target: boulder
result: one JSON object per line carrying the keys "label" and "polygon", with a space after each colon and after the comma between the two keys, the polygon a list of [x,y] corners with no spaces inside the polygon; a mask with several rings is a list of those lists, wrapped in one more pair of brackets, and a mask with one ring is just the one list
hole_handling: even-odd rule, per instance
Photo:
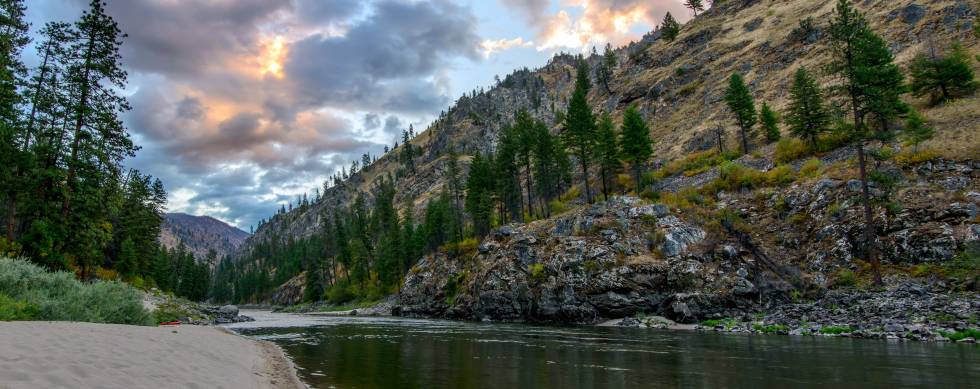
{"label": "boulder", "polygon": [[224,305],[219,308],[218,311],[219,316],[225,318],[233,318],[238,316],[239,312],[239,308],[234,305]]}

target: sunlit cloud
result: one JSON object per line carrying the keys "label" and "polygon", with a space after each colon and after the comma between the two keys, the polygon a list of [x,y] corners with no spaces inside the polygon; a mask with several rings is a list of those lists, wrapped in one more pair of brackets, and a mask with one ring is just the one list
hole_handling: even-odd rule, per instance
{"label": "sunlit cloud", "polygon": [[561,3],[563,7],[556,14],[548,15],[541,12],[541,7],[535,7],[537,14],[529,16],[532,24],[538,27],[537,50],[569,49],[586,51],[595,46],[600,46],[609,43],[620,45],[639,38],[635,32],[637,27],[647,30],[657,27],[667,12],[671,12],[677,19],[683,21],[690,17],[683,5],[683,0],[569,0]]}
{"label": "sunlit cloud", "polygon": [[288,54],[284,37],[277,36],[270,41],[264,43],[260,61],[261,65],[261,73],[264,75],[270,75],[280,79],[284,77],[283,68],[283,62]]}
{"label": "sunlit cloud", "polygon": [[494,53],[516,47],[533,47],[534,43],[531,41],[525,41],[521,36],[513,39],[485,40],[480,45],[485,58],[489,58]]}

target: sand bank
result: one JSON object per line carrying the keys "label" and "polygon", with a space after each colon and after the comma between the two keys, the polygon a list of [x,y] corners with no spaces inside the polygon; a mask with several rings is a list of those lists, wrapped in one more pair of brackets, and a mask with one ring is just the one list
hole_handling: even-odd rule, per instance
{"label": "sand bank", "polygon": [[291,388],[304,387],[296,376],[293,365],[277,346],[268,342],[251,340],[217,327],[182,326],[174,327],[148,327],[68,322],[0,322],[0,388]]}

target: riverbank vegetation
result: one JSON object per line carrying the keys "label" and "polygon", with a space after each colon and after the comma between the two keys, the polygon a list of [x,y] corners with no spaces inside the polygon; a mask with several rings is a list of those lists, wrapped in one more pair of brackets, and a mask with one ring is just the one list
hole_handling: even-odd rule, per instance
{"label": "riverbank vegetation", "polygon": [[67,321],[145,325],[151,325],[156,323],[152,314],[143,308],[141,291],[118,281],[99,281],[88,283],[81,282],[70,272],[51,272],[26,260],[0,257],[0,321],[20,320]]}

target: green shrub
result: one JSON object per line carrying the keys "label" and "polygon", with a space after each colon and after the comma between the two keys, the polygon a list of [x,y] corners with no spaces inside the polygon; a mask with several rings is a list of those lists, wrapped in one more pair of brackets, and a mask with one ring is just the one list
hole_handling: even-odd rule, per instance
{"label": "green shrub", "polygon": [[731,161],[725,161],[719,167],[719,177],[709,185],[706,188],[716,193],[723,190],[730,191],[736,191],[744,189],[753,189],[758,187],[766,181],[764,173]]}
{"label": "green shrub", "polygon": [[130,286],[118,281],[97,281],[88,285],[75,279],[73,274],[65,272],[49,272],[22,259],[0,258],[0,293],[13,299],[34,305],[38,310],[37,320],[64,321],[77,321],[103,323],[150,325],[154,324],[152,315],[143,308],[141,293]]}
{"label": "green shrub", "polygon": [[819,159],[815,158],[811,158],[802,165],[800,169],[800,176],[807,177],[815,177],[819,175],[822,167],[822,163]]}
{"label": "green shrub", "polygon": [[850,333],[855,331],[855,329],[849,326],[825,326],[820,329],[820,334],[829,334],[838,335],[844,333]]}
{"label": "green shrub", "polygon": [[853,286],[857,284],[857,277],[854,272],[849,269],[842,269],[837,272],[834,276],[833,284],[838,287],[844,287]]}
{"label": "green shrub", "polygon": [[545,280],[546,274],[544,265],[540,263],[536,263],[529,266],[529,271],[532,279],[539,283]]}
{"label": "green shrub", "polygon": [[969,337],[980,341],[980,329],[974,328],[969,328],[961,331],[951,332],[940,332],[940,334],[952,341],[958,341]]}
{"label": "green shrub", "polygon": [[351,289],[346,281],[341,281],[331,286],[326,293],[326,301],[331,304],[339,304],[351,301],[357,296]]}
{"label": "green shrub", "polygon": [[785,165],[780,165],[768,171],[765,175],[766,181],[769,185],[776,186],[784,186],[793,183],[796,179],[796,173],[791,166]]}
{"label": "green shrub", "polygon": [[40,317],[40,308],[35,304],[29,303],[25,301],[14,299],[4,294],[0,294],[0,321],[13,321],[36,320]]}
{"label": "green shrub", "polygon": [[775,333],[781,331],[786,331],[787,327],[785,325],[777,324],[765,325],[758,323],[753,324],[753,329],[760,332],[767,334]]}
{"label": "green shrub", "polygon": [[804,157],[811,153],[811,149],[802,140],[795,138],[783,138],[777,142],[775,152],[775,161],[778,163],[788,163]]}

